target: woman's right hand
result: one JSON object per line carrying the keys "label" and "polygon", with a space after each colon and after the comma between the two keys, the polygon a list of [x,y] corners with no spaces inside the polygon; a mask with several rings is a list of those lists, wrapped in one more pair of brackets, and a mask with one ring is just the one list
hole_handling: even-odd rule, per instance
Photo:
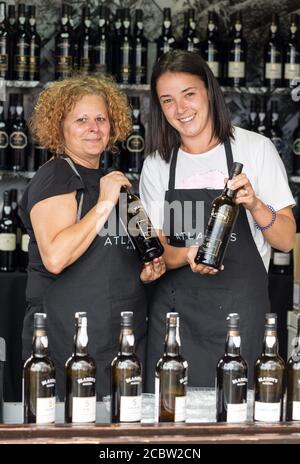
{"label": "woman's right hand", "polygon": [[115,206],[119,199],[120,191],[122,186],[131,187],[132,185],[125,175],[119,171],[112,171],[100,179],[100,190],[99,201],[112,202]]}

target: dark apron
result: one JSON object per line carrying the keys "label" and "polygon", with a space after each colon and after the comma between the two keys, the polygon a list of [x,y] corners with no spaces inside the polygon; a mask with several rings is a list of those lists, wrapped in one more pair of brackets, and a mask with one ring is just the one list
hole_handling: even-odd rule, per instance
{"label": "dark apron", "polygon": [[[61,273],[56,281],[49,286],[42,300],[33,298],[25,316],[23,332],[23,358],[29,356],[32,333],[33,317],[34,312],[43,310],[47,315],[47,328],[50,355],[56,366],[57,374],[57,393],[60,399],[64,399],[64,366],[73,349],[73,338],[75,326],[75,311],[86,311],[88,320],[89,353],[97,362],[97,380],[96,384],[98,399],[110,393],[110,364],[118,350],[120,327],[120,311],[134,311],[134,325],[137,353],[144,365],[146,338],[146,301],[144,287],[140,279],[141,263],[127,236],[103,237],[97,235],[87,251],[75,262]],[[80,219],[83,196],[77,199],[79,204],[77,219]],[[79,175],[74,164],[72,168]]]}
{"label": "dark apron", "polygon": [[[155,364],[162,354],[165,330],[165,317],[167,312],[175,310],[180,314],[180,331],[182,346],[182,353],[189,365],[189,386],[200,387],[212,387],[215,383],[215,371],[217,362],[224,352],[226,333],[226,315],[234,311],[240,314],[240,322],[242,342],[241,351],[248,364],[249,370],[249,385],[253,384],[253,366],[261,350],[264,328],[264,314],[270,310],[267,287],[268,283],[267,273],[253,238],[244,207],[241,207],[234,231],[236,240],[229,243],[224,262],[224,270],[215,275],[202,275],[191,271],[190,266],[185,266],[168,272],[160,278],[155,287],[155,293],[149,306],[149,324],[147,354],[147,375],[146,379],[147,391],[154,391],[154,376]],[[165,201],[170,203],[176,200],[183,205],[186,200],[193,201],[193,211],[195,211],[195,202],[204,201],[204,227],[206,228],[213,199],[221,194],[223,190],[197,189],[175,189],[175,180],[177,157],[178,152],[174,152],[170,166],[169,187],[165,196]],[[186,246],[186,242],[179,240],[171,221],[169,243],[174,246]],[[231,146],[229,140],[225,142],[226,161],[229,172],[233,163]],[[188,231],[182,231],[188,237]]]}

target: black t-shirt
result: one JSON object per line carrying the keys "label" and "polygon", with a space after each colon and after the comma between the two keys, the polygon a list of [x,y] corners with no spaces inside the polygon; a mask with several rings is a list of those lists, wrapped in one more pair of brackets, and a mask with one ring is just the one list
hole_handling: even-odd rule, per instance
{"label": "black t-shirt", "polygon": [[54,158],[43,165],[37,172],[25,189],[20,207],[20,217],[30,237],[29,248],[29,254],[28,277],[26,293],[26,297],[28,301],[41,297],[47,288],[58,276],[49,272],[43,265],[34,234],[30,218],[30,212],[33,206],[41,201],[54,196],[70,193],[76,191],[78,201],[82,192],[84,193],[82,213],[83,217],[91,208],[95,206],[99,196],[99,181],[103,173],[103,169],[93,169],[84,167],[74,163],[80,177],[75,173],[66,160],[59,158]]}

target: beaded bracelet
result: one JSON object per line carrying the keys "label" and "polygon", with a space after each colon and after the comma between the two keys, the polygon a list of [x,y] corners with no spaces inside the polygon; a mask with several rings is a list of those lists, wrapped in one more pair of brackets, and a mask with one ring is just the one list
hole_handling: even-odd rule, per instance
{"label": "beaded bracelet", "polygon": [[274,208],[271,205],[267,204],[266,206],[271,210],[272,214],[272,218],[269,224],[265,226],[262,227],[260,226],[255,222],[254,221],[255,226],[258,230],[262,231],[262,232],[270,228],[274,223],[276,219],[276,212]]}

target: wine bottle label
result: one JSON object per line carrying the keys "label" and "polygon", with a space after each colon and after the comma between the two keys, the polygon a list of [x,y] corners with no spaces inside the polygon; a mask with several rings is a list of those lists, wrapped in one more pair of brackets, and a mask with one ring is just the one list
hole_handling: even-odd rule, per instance
{"label": "wine bottle label", "polygon": [[96,396],[91,397],[73,397],[72,408],[72,422],[95,422],[96,418]]}
{"label": "wine bottle label", "polygon": [[296,155],[300,155],[300,139],[298,138],[294,140],[292,147],[293,153]]}
{"label": "wine bottle label", "polygon": [[0,131],[0,149],[3,149],[7,147],[9,143],[9,139],[8,134],[4,131]]}
{"label": "wine bottle label", "polygon": [[43,424],[54,423],[55,421],[55,396],[53,397],[41,398],[37,398],[36,403],[36,423],[39,424]]}
{"label": "wine bottle label", "polygon": [[56,56],[56,66],[57,72],[62,72],[60,73],[67,72],[71,72],[73,59],[72,60],[72,56],[63,56],[60,55]]}
{"label": "wine bottle label", "polygon": [[254,418],[254,420],[259,421],[272,422],[276,422],[280,421],[281,403],[282,402],[272,403],[267,403],[263,402],[255,401]]}
{"label": "wine bottle label", "polygon": [[15,131],[10,134],[10,144],[11,148],[16,149],[22,149],[26,147],[27,145],[27,137],[25,133],[24,132],[16,131]]}
{"label": "wine bottle label", "polygon": [[241,422],[245,422],[247,419],[247,403],[231,404],[227,403],[227,422],[234,423]]}
{"label": "wine bottle label", "polygon": [[228,64],[228,77],[231,78],[245,78],[245,62],[241,61],[242,62],[229,61]]}
{"label": "wine bottle label", "polygon": [[[15,55],[15,70],[18,72],[24,72],[28,71],[29,61],[29,55]],[[29,49],[28,43],[27,46]]]}
{"label": "wine bottle label", "polygon": [[207,61],[207,63],[209,67],[213,73],[216,78],[219,78],[220,76],[220,63],[217,61]]}
{"label": "wine bottle label", "polygon": [[29,69],[31,73],[33,72],[37,72],[39,68],[39,60],[37,56],[31,55],[29,58]]}
{"label": "wine bottle label", "polygon": [[149,222],[148,218],[145,219],[137,220],[137,226],[140,233],[143,237],[145,239],[149,239],[153,236],[155,236],[154,230],[152,228],[150,223]]}
{"label": "wine bottle label", "polygon": [[16,234],[10,233],[1,233],[0,236],[0,251],[15,251],[16,249]]}
{"label": "wine bottle label", "polygon": [[142,136],[135,134],[133,134],[129,136],[126,143],[126,147],[129,152],[143,152],[144,148],[144,140]]}
{"label": "wine bottle label", "polygon": [[142,403],[141,402],[142,398],[140,394],[139,396],[121,396],[120,399],[120,422],[137,422],[141,420],[141,407]]}
{"label": "wine bottle label", "polygon": [[291,263],[291,256],[289,253],[279,252],[275,252],[274,250],[273,257],[273,263],[274,265],[283,266],[289,266]]}
{"label": "wine bottle label", "polygon": [[293,401],[292,412],[292,420],[300,420],[300,401]]}
{"label": "wine bottle label", "polygon": [[205,237],[203,242],[201,246],[202,251],[208,255],[215,256],[217,256],[219,252],[222,242],[221,240],[213,239],[209,237]]}
{"label": "wine bottle label", "polygon": [[298,63],[285,63],[284,68],[284,79],[289,80],[291,80],[300,76],[300,64]]}
{"label": "wine bottle label", "polygon": [[155,408],[154,412],[155,422],[158,422],[159,420],[160,401],[160,380],[159,376],[155,376],[155,404],[154,408]]}
{"label": "wine bottle label", "polygon": [[265,75],[266,79],[281,79],[282,71],[282,64],[280,63],[266,63],[265,68]]}
{"label": "wine bottle label", "polygon": [[[8,55],[6,54],[0,53],[0,71],[4,72],[7,71],[8,67]],[[0,49],[4,50],[1,47],[1,40],[0,43]]]}
{"label": "wine bottle label", "polygon": [[28,234],[23,234],[21,238],[21,250],[24,252],[28,253],[29,244],[30,238]]}
{"label": "wine bottle label", "polygon": [[186,418],[186,396],[181,396],[179,397],[175,397],[175,415],[174,422],[185,422]]}

